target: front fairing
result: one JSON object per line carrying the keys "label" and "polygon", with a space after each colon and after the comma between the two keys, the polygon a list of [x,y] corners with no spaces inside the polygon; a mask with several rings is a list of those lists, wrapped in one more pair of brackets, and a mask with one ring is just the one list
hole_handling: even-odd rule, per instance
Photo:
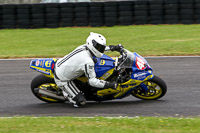
{"label": "front fairing", "polygon": [[131,79],[134,80],[147,80],[153,77],[152,69],[150,65],[148,63],[143,57],[136,53],[137,52],[131,53],[131,52],[127,50],[127,54],[126,58],[122,63],[120,67],[121,68],[126,68],[124,69],[131,68],[132,70]]}
{"label": "front fairing", "polygon": [[135,58],[134,59],[133,65],[132,67],[133,73],[131,78],[137,80],[147,80],[153,77],[153,75],[152,71],[153,71],[151,67],[146,60],[146,59],[143,58],[143,57],[136,53],[133,53]]}

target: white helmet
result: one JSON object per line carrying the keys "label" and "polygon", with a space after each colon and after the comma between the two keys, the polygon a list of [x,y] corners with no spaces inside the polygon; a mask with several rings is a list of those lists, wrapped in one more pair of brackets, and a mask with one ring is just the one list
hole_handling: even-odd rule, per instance
{"label": "white helmet", "polygon": [[90,32],[90,34],[87,39],[86,42],[87,47],[96,57],[100,58],[103,54],[106,47],[106,40],[104,36],[100,34],[96,33]]}

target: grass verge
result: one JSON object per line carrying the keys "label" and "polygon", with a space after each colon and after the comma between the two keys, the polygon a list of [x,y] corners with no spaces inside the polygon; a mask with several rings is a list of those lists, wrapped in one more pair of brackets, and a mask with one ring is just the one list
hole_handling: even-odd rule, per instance
{"label": "grass verge", "polygon": [[[135,51],[144,56],[149,56],[153,55],[157,56],[164,55],[200,55],[200,25],[136,25],[131,26],[125,26],[103,27],[94,28],[92,27],[84,27],[80,28],[76,27],[63,28],[51,29],[22,29],[4,30],[0,30],[0,58],[28,57],[61,57],[67,54],[79,45],[84,44],[87,37],[91,31],[103,34],[107,39],[107,44],[122,44],[131,51]],[[107,53],[110,54],[115,55],[118,53]]]}
{"label": "grass verge", "polygon": [[29,133],[33,132],[42,133],[67,133],[71,132],[76,133],[162,133],[196,133],[200,131],[199,122],[200,124],[200,118],[185,118],[157,117],[159,118],[153,117],[149,117],[119,118],[113,118],[97,117],[91,118],[57,117],[16,117],[8,118],[0,118],[0,132],[5,133]]}

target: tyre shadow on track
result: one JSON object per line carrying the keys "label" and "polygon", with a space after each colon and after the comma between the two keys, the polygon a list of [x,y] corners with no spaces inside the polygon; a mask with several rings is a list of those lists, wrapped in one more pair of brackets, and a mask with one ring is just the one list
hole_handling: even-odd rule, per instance
{"label": "tyre shadow on track", "polygon": [[126,114],[129,112],[134,110],[134,113],[139,114],[145,110],[152,110],[152,108],[156,108],[160,105],[162,105],[168,101],[164,100],[136,100],[132,101],[128,100],[130,101],[111,101],[99,102],[89,102],[83,107],[79,108],[75,108],[69,103],[68,102],[64,103],[38,103],[28,104],[20,106],[12,107],[6,109],[2,112],[0,111],[3,116],[25,115],[32,116],[91,116],[102,115],[113,116],[121,114]]}
{"label": "tyre shadow on track", "polygon": [[[94,108],[109,107],[114,108],[112,107],[128,106],[126,107],[135,106],[133,107],[138,106],[142,106],[156,104],[160,104],[166,102],[166,100],[139,100],[135,101],[110,101],[94,102],[90,102],[92,101],[86,102],[88,103],[81,108]],[[75,108],[68,102],[64,103],[44,103],[36,104],[26,105],[31,107],[34,108],[58,108],[56,109],[61,108]]]}
{"label": "tyre shadow on track", "polygon": [[128,107],[133,106],[142,106],[151,104],[155,104],[155,103],[157,104],[162,102],[166,102],[163,100],[139,100],[135,101],[114,101],[98,102],[88,102],[86,106],[93,107],[99,107],[97,106],[102,107],[107,106],[111,107],[126,106]]}

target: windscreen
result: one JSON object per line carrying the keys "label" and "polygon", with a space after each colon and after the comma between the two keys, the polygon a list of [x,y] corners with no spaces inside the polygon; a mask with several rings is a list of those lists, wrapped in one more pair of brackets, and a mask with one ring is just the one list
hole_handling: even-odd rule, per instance
{"label": "windscreen", "polygon": [[134,57],[133,53],[127,52],[127,56],[123,62],[122,61],[121,68],[132,68],[134,61]]}

